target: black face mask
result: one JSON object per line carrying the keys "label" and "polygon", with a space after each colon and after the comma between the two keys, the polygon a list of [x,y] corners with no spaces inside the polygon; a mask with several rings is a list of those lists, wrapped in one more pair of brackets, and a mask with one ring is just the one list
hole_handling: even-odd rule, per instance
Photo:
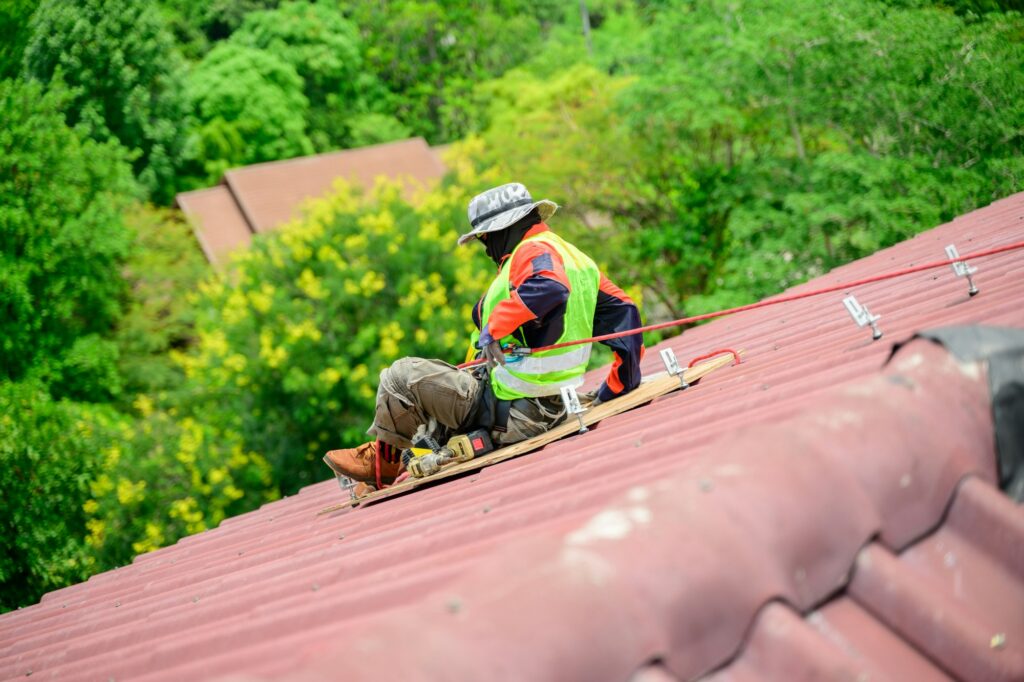
{"label": "black face mask", "polygon": [[500,266],[503,258],[512,252],[531,228],[542,221],[539,210],[535,208],[528,214],[506,229],[486,234],[485,246],[487,254],[495,264]]}

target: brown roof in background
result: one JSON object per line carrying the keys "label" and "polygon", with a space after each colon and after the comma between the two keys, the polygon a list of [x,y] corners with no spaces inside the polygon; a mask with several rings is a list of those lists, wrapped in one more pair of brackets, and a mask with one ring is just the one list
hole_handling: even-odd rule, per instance
{"label": "brown roof in background", "polygon": [[441,178],[446,170],[422,137],[408,140],[281,161],[260,164],[229,170],[225,175],[225,179],[253,230],[258,233],[268,231],[293,218],[296,210],[305,200],[321,196],[330,190],[335,180],[342,178],[368,189],[372,187],[378,177],[401,178],[414,181],[406,183],[407,195],[411,195],[417,184],[426,185]]}
{"label": "brown roof in background", "polygon": [[177,202],[193,226],[196,236],[205,255],[211,263],[218,266],[226,263],[228,254],[239,247],[247,247],[251,243],[252,233],[233,195],[226,186],[221,185],[215,187],[177,194]]}
{"label": "brown roof in background", "polygon": [[179,194],[178,202],[192,222],[207,258],[216,265],[224,264],[228,251],[250,244],[252,233],[267,232],[294,218],[303,202],[327,194],[336,180],[343,179],[369,190],[381,176],[403,181],[407,198],[418,188],[432,185],[444,175],[445,168],[439,157],[440,153],[430,148],[422,137],[407,140],[280,161],[257,164],[227,171],[224,178],[226,184],[218,187]]}

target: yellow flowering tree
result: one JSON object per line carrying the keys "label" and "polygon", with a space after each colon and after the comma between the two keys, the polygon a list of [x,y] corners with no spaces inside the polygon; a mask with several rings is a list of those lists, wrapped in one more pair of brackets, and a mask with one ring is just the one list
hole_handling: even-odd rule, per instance
{"label": "yellow flowering tree", "polygon": [[468,162],[452,158],[456,171],[447,183],[407,200],[401,185],[381,180],[369,193],[341,183],[330,196],[307,205],[302,218],[255,242],[252,249],[237,258],[228,272],[204,283],[196,296],[198,341],[193,351],[177,356],[188,377],[183,407],[202,420],[242,434],[246,448],[267,457],[282,492],[289,493],[326,475],[319,459],[326,449],[362,442],[371,420],[379,372],[402,356],[417,355],[457,362],[463,359],[472,325],[470,312],[494,271],[474,248],[456,248],[457,235],[466,227],[465,209],[470,195],[494,179],[475,175]]}
{"label": "yellow flowering tree", "polygon": [[88,482],[88,497],[82,505],[86,518],[87,565],[97,571],[126,563],[135,556],[175,542],[182,537],[216,527],[225,518],[245,512],[277,497],[269,465],[259,454],[246,450],[238,434],[187,416],[178,418],[166,411],[156,410],[148,397],[140,395],[134,406],[140,418],[119,422],[117,433],[100,452],[100,473]]}

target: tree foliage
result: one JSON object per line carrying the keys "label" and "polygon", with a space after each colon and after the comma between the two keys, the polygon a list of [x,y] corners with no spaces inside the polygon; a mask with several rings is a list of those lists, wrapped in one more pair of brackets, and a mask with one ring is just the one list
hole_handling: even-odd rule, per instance
{"label": "tree foliage", "polygon": [[0,379],[16,381],[33,375],[49,385],[54,395],[98,400],[117,392],[116,348],[108,336],[120,310],[125,285],[118,270],[128,254],[129,238],[121,214],[135,188],[123,150],[114,144],[96,142],[67,127],[60,112],[62,100],[59,92],[43,93],[38,85],[0,81],[0,117],[6,123],[0,131],[0,368]]}
{"label": "tree foliage", "polygon": [[26,75],[45,84],[57,79],[72,89],[64,107],[70,126],[80,126],[97,141],[105,141],[112,135],[135,154],[134,168],[140,182],[160,201],[169,201],[173,193],[174,174],[179,163],[184,140],[186,107],[182,96],[181,63],[177,50],[155,7],[145,0],[43,0],[31,21],[31,37],[25,52]]}
{"label": "tree foliage", "polygon": [[29,37],[29,21],[38,4],[38,0],[8,0],[0,5],[0,80],[8,78],[15,78],[21,74],[23,66],[23,53]]}
{"label": "tree foliage", "polygon": [[[578,66],[552,70],[550,57],[542,55],[526,66],[536,79],[510,72],[508,95],[498,89],[488,115],[489,160],[534,185],[562,190],[583,213],[605,218],[590,222],[595,243],[614,244],[607,256],[653,293],[657,316],[672,317],[759,298],[894,242],[1021,187],[1021,79],[1004,77],[1024,67],[1020,17],[999,15],[967,19],[941,9],[894,9],[870,1],[853,6],[813,2],[726,3],[702,0],[611,16],[595,41],[597,62],[616,74],[618,87],[578,73]],[[573,80],[595,82],[595,95],[574,98]]]}
{"label": "tree foliage", "polygon": [[193,172],[205,183],[217,182],[229,167],[310,154],[314,150],[306,132],[306,114],[309,104],[303,92],[303,82],[292,66],[269,52],[230,43],[217,46],[196,66],[189,80],[189,96],[199,128],[191,134],[188,153]]}
{"label": "tree foliage", "polygon": [[193,340],[193,309],[183,292],[194,291],[206,276],[208,267],[196,244],[192,231],[179,212],[138,204],[124,211],[125,221],[132,238],[130,253],[122,271],[129,292],[113,338],[118,348],[119,372],[123,386],[123,403],[131,403],[138,394],[154,395],[176,389],[183,381],[183,374],[168,352],[185,349]]}
{"label": "tree foliage", "polygon": [[111,409],[52,401],[45,386],[31,382],[0,382],[0,479],[4,492],[4,503],[0,510],[0,612],[37,600],[43,593],[86,578],[97,569],[90,559],[85,542],[88,519],[83,507],[88,498],[89,483],[102,469],[102,451],[116,436],[114,429],[116,417]]}
{"label": "tree foliage", "polygon": [[396,2],[377,0],[359,0],[348,4],[347,13],[363,33],[365,61],[369,70],[377,75],[395,96],[394,105],[397,117],[416,133],[435,143],[451,141],[478,127],[470,104],[476,84],[489,77],[496,77],[525,60],[543,41],[552,24],[562,19],[565,5],[555,0],[536,2],[521,0],[504,0],[500,2],[400,0]]}
{"label": "tree foliage", "polygon": [[303,80],[303,92],[311,104],[308,117],[310,137],[317,149],[323,151],[401,139],[409,135],[408,129],[387,112],[394,99],[375,75],[364,68],[360,37],[356,27],[329,5],[291,2],[272,10],[259,11],[248,14],[239,29],[232,34],[230,42],[271,52],[292,66]]}

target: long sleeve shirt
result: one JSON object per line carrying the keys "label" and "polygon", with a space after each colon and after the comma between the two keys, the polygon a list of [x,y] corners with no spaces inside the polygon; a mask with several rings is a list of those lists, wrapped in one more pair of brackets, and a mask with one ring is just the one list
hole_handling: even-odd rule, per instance
{"label": "long sleeve shirt", "polygon": [[[509,266],[510,296],[493,307],[487,322],[487,330],[492,338],[499,339],[512,335],[525,347],[535,348],[556,344],[564,330],[564,318],[570,291],[570,283],[560,254],[545,241],[524,241],[510,258],[514,258]],[[644,352],[642,336],[638,334],[601,342],[613,350],[614,358],[611,368],[598,393],[600,400],[606,401],[637,388],[641,379],[639,364]],[[641,327],[640,315],[636,305],[626,294],[602,273],[595,308],[592,333],[597,336]],[[550,229],[543,223],[539,223],[526,233],[524,239]],[[483,306],[483,297],[473,311],[474,322],[479,329]]]}

